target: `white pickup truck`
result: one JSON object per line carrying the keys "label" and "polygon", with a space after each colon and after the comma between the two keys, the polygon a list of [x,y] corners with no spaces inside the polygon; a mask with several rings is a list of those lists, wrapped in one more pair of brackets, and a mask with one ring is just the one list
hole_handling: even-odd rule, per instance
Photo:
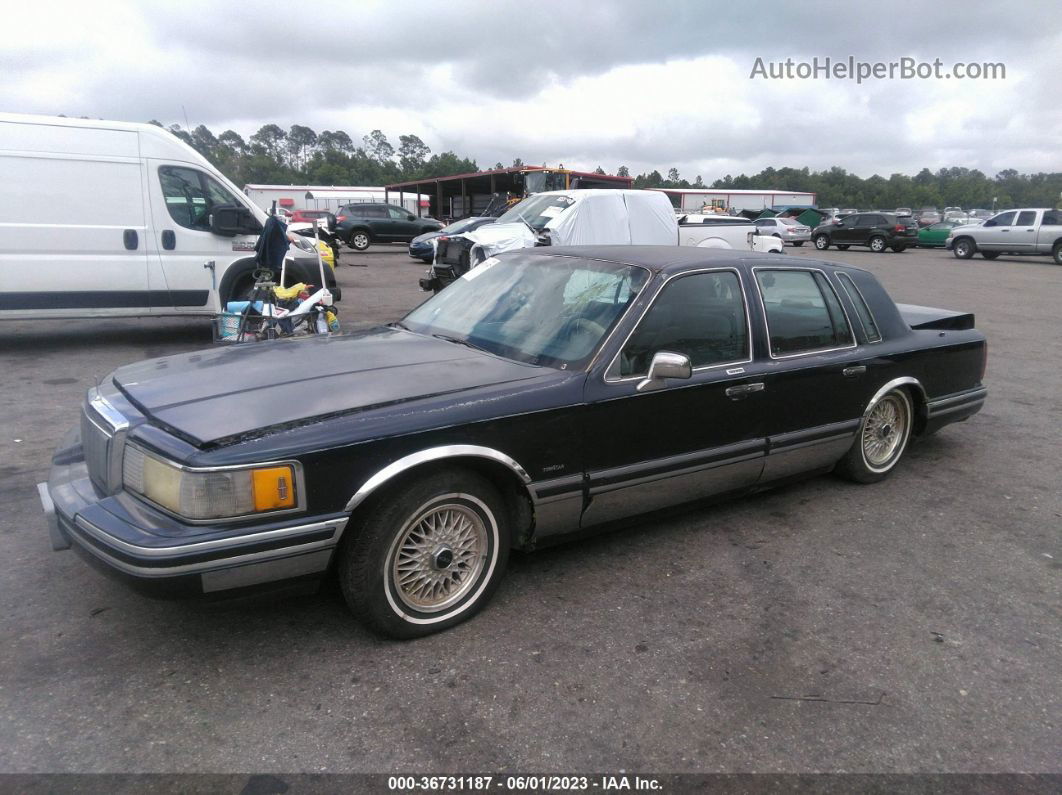
{"label": "white pickup truck", "polygon": [[691,214],[677,218],[667,196],[655,191],[598,189],[539,192],[525,199],[502,215],[497,222],[464,234],[441,236],[434,241],[436,248],[432,267],[420,282],[422,290],[437,292],[489,257],[507,251],[543,245],[678,245],[766,252],[782,252],[780,239],[758,234],[756,226],[746,219],[719,215]]}
{"label": "white pickup truck", "polygon": [[1026,208],[1004,211],[986,220],[983,224],[959,226],[951,231],[945,243],[946,248],[952,251],[957,258],[968,259],[979,251],[985,259],[994,259],[1002,254],[1013,255],[1034,255],[1051,256],[1056,264],[1062,265],[1062,210],[1043,208]]}

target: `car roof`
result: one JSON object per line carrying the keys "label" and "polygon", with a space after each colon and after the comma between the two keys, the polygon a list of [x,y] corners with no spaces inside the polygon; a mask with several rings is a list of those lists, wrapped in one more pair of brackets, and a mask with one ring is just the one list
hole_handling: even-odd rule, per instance
{"label": "car roof", "polygon": [[841,271],[862,270],[853,266],[836,264],[802,257],[798,258],[777,254],[769,254],[687,246],[602,245],[598,246],[574,246],[538,247],[518,251],[546,256],[579,257],[623,264],[640,266],[655,272],[672,273],[708,267],[732,267],[747,268],[760,266],[804,268],[810,267],[827,271]]}

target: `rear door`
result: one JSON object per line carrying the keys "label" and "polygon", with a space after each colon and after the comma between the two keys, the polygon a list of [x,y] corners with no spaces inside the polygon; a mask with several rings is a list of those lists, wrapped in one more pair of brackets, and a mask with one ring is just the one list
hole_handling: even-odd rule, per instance
{"label": "rear door", "polygon": [[867,376],[868,352],[857,345],[851,321],[825,271],[810,268],[753,268],[759,296],[768,365],[760,406],[765,417],[768,451],[762,479],[768,481],[834,464],[850,447],[872,390]]}
{"label": "rear door", "polygon": [[1021,210],[1017,214],[1014,224],[1011,230],[1009,242],[1015,252],[1033,252],[1036,248],[1039,210]]}
{"label": "rear door", "polygon": [[392,242],[394,233],[390,216],[386,205],[381,204],[377,205],[362,205],[355,213],[355,217],[360,217],[368,228],[373,239],[382,242]]}
{"label": "rear door", "polygon": [[1051,253],[1056,241],[1062,239],[1062,210],[1045,210],[1042,219],[1037,235],[1037,251],[1041,253]]}

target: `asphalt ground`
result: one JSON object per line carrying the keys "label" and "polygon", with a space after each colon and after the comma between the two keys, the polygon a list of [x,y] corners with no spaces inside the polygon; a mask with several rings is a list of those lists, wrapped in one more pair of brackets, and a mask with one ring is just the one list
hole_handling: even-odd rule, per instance
{"label": "asphalt ground", "polygon": [[[982,413],[913,447],[892,478],[863,487],[826,476],[743,500],[642,521],[633,527],[536,553],[515,555],[504,583],[484,613],[453,630],[413,642],[384,641],[363,630],[332,589],[308,596],[210,604],[148,600],[99,575],[72,552],[51,552],[35,488],[62,433],[75,422],[84,390],[119,364],[210,345],[209,325],[201,319],[0,323],[0,540],[0,772],[658,772],[1060,772],[1062,669],[1060,621],[1062,393],[1060,326],[1062,270],[1044,257],[959,261],[943,251],[817,253],[807,245],[787,254],[847,262],[874,271],[898,301],[972,310],[989,339],[988,400]],[[415,282],[425,267],[398,248],[344,253],[339,270],[346,328],[393,319],[424,298]]]}

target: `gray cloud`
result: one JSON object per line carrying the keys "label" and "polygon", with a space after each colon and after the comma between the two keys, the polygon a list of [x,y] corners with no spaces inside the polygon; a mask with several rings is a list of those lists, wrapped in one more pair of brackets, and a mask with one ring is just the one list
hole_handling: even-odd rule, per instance
{"label": "gray cloud", "polygon": [[[0,109],[19,112],[41,112],[169,122],[205,123],[217,132],[230,125],[247,136],[265,122],[347,130],[356,138],[378,126],[393,137],[415,131],[436,151],[452,149],[489,165],[514,158],[613,169],[623,163],[635,171],[676,166],[688,178],[786,165],[822,168],[837,164],[864,175],[947,165],[1032,170],[1062,168],[1054,142],[1062,122],[1057,79],[1062,28],[1052,1],[1026,3],[1019,14],[965,1],[874,10],[849,2],[747,6],[686,2],[470,2],[345,3],[318,7],[260,0],[252,8],[203,3],[92,5],[92,21],[83,33],[54,11],[23,10],[36,30],[65,30],[66,43],[9,38],[0,47],[0,66],[9,78],[0,85]],[[865,60],[922,59],[1005,62],[1009,77],[1004,83],[941,87],[940,81],[780,83],[746,79],[756,57],[777,61],[827,56]],[[552,97],[577,85],[599,90],[593,81],[623,67],[648,69],[665,63],[673,67],[660,89],[640,83],[610,105],[602,124],[626,131],[571,129],[565,123],[580,101],[558,106]],[[724,74],[684,72],[691,60],[709,57],[729,59],[735,66]],[[754,108],[758,121],[737,121],[722,96]],[[967,112],[941,116],[937,112],[955,95]],[[673,110],[653,102],[658,90],[674,97]],[[83,4],[71,4],[71,14],[88,13]]]}

